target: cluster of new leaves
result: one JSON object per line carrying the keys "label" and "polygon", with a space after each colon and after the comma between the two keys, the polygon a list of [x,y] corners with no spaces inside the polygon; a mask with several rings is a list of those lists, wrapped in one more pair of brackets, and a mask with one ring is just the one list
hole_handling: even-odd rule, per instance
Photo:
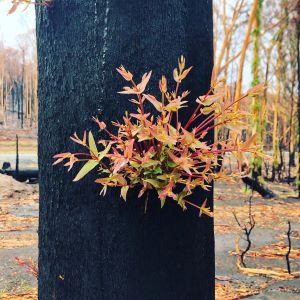
{"label": "cluster of new leaves", "polygon": [[[160,100],[150,94],[144,93],[151,76],[151,71],[143,75],[140,83],[136,84],[131,73],[122,66],[117,70],[127,82],[129,86],[124,87],[120,94],[132,95],[136,98],[130,100],[136,107],[136,113],[124,113],[123,122],[112,122],[117,129],[117,134],[110,132],[105,123],[96,118],[94,120],[102,131],[107,135],[107,139],[100,139],[97,144],[92,133],[84,134],[82,140],[76,133],[70,138],[89,151],[82,153],[62,153],[54,156],[56,164],[66,160],[65,164],[70,170],[76,162],[86,162],[73,181],[78,181],[93,169],[98,168],[99,178],[95,181],[102,186],[101,194],[105,195],[107,187],[121,187],[121,196],[125,201],[128,188],[140,187],[138,197],[142,197],[147,192],[152,189],[156,190],[162,206],[167,198],[173,199],[185,210],[187,205],[195,206],[201,213],[212,216],[211,212],[206,206],[206,201],[198,205],[189,201],[188,196],[192,194],[194,189],[198,187],[208,190],[213,180],[224,178],[225,174],[214,171],[220,159],[228,152],[234,153],[238,157],[244,152],[257,152],[257,147],[253,144],[254,136],[247,141],[241,142],[236,137],[224,140],[218,140],[211,144],[205,142],[206,135],[217,126],[225,126],[233,130],[240,128],[247,113],[234,110],[235,103],[260,91],[261,87],[252,88],[248,93],[236,101],[232,101],[229,90],[223,83],[214,83],[207,94],[196,99],[198,105],[185,124],[180,123],[180,110],[188,105],[187,99],[189,91],[178,92],[180,85],[192,68],[185,68],[185,60],[182,56],[179,61],[179,68],[172,71],[175,82],[175,91],[169,93],[165,75],[159,80]],[[154,115],[144,109],[144,102],[150,102],[158,112]]]}
{"label": "cluster of new leaves", "polygon": [[50,7],[52,4],[53,0],[43,0],[39,2],[28,0],[13,0],[11,1],[12,5],[8,12],[8,14],[11,14],[15,12],[19,6],[21,4],[25,4],[25,6],[24,10],[26,10],[30,4],[44,6]]}

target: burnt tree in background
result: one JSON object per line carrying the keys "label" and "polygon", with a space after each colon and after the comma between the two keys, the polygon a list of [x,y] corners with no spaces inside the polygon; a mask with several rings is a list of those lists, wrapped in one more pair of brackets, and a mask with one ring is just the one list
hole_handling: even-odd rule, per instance
{"label": "burnt tree in background", "polygon": [[[120,119],[125,111],[133,108],[124,96],[116,94],[125,83],[114,69],[121,64],[133,72],[136,80],[146,71],[154,70],[149,88],[157,88],[158,80],[162,74],[171,75],[180,54],[185,55],[187,63],[195,66],[185,84],[185,88],[193,91],[190,97],[190,110],[195,108],[195,98],[208,90],[213,62],[212,35],[212,4],[210,0],[145,1],[97,0],[56,0],[51,8],[37,7],[38,70],[39,74],[39,159],[40,181],[39,268],[39,299],[73,300],[104,299],[214,299],[214,248],[213,219],[206,217],[198,218],[198,211],[191,209],[184,213],[173,200],[168,200],[164,208],[160,210],[160,202],[154,195],[149,199],[147,213],[144,215],[144,200],[137,199],[135,191],[131,192],[126,203],[119,198],[119,191],[109,190],[105,198],[99,197],[99,187],[93,181],[96,176],[95,172],[76,184],[72,182],[73,174],[65,174],[63,167],[52,167],[52,155],[77,146],[70,142],[69,137],[74,132],[82,133],[84,129],[92,129],[91,117],[97,114],[105,121]],[[197,191],[190,200],[200,203],[207,197],[212,207],[212,192]],[[173,80],[168,76],[169,90]]]}

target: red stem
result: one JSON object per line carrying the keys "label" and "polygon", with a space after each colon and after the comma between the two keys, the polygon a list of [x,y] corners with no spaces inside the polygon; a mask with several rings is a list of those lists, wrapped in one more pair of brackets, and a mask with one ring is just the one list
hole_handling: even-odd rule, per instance
{"label": "red stem", "polygon": [[[196,120],[196,118],[197,118],[202,114],[197,115],[198,112],[201,107],[201,106],[200,102],[199,104],[195,110],[192,114],[186,125],[185,124],[184,129],[186,129],[190,126],[192,122]],[[203,101],[204,102],[212,90],[213,88],[212,86],[206,94]]]}
{"label": "red stem", "polygon": [[[202,128],[212,122],[220,116],[222,115],[222,112],[221,112],[216,115],[213,114],[207,118],[201,123],[200,124],[196,129],[196,133],[197,132],[202,129],[204,129]],[[236,100],[226,107],[224,110],[225,111],[229,109],[231,107],[236,103],[247,97],[248,96],[247,94],[242,97]]]}

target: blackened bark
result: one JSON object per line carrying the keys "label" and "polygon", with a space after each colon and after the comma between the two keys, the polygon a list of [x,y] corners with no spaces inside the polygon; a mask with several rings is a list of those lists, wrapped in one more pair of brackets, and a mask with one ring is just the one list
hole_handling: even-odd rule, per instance
{"label": "blackened bark", "polygon": [[13,107],[14,101],[14,85],[12,82],[11,90],[11,94],[9,106],[9,111],[13,113],[14,111],[14,105]]}
{"label": "blackened bark", "polygon": [[17,106],[17,114],[19,120],[20,118],[20,89],[18,83],[16,83],[16,90]]}
{"label": "blackened bark", "polygon": [[[71,183],[75,172],[68,175],[62,167],[52,167],[52,155],[75,147],[69,140],[69,136],[76,131],[81,133],[91,125],[91,117],[97,114],[105,121],[120,119],[125,110],[133,109],[125,97],[115,93],[125,84],[115,70],[122,63],[139,77],[146,71],[153,69],[153,75],[150,87],[156,87],[161,74],[171,74],[179,56],[183,54],[194,68],[185,88],[193,91],[190,100],[191,109],[195,107],[195,98],[208,90],[213,62],[212,43],[212,0],[143,1],[99,0],[56,0],[52,8],[37,7],[37,26],[39,82],[39,152],[40,190],[39,257],[39,299],[73,300],[130,299],[214,299],[214,248],[213,219],[204,216],[200,218],[193,208],[184,213],[171,199],[162,210],[156,195],[149,198],[147,214],[144,214],[144,201],[136,198],[135,192],[130,192],[127,204],[120,200],[119,191],[110,190],[105,198],[99,198],[99,186],[93,183],[96,174],[92,174],[78,183]],[[191,200],[200,203],[207,197],[212,207],[212,192],[197,191]],[[171,75],[168,81],[171,89]]]}
{"label": "blackened bark", "polygon": [[21,125],[22,130],[24,126],[24,77],[22,80],[20,91],[20,111]]}
{"label": "blackened bark", "polygon": [[[295,158],[295,148],[289,152],[289,167],[296,167]],[[290,174],[290,171],[289,172]]]}
{"label": "blackened bark", "polygon": [[294,105],[294,90],[295,80],[292,81],[291,94],[291,99],[290,118],[290,123],[289,136],[289,140],[288,149],[289,153],[288,172],[288,178],[291,178],[291,167],[295,167],[296,166],[295,161],[295,145],[292,145],[292,138],[293,130],[292,132],[293,124]]}
{"label": "blackened bark", "polygon": [[12,91],[11,94],[12,104],[12,108],[11,110],[13,114],[15,111],[15,83],[13,83]]}

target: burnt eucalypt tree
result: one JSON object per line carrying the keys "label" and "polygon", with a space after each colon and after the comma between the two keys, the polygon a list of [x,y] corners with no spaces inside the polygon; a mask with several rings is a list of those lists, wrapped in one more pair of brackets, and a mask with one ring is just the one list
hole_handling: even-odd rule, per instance
{"label": "burnt eucalypt tree", "polygon": [[[155,1],[133,0],[129,1],[113,0],[56,0],[50,7],[36,6],[37,15],[39,128],[40,211],[39,232],[39,300],[139,299],[214,299],[214,245],[213,218],[205,215],[199,219],[199,210],[191,208],[183,211],[176,201],[167,200],[161,209],[161,200],[153,188],[147,196],[138,198],[139,189],[132,188],[128,190],[126,202],[120,198],[118,188],[108,188],[105,197],[99,196],[100,185],[94,182],[97,177],[97,167],[78,182],[71,182],[82,166],[75,165],[68,175],[62,166],[53,167],[53,156],[66,150],[78,151],[79,146],[68,138],[76,132],[82,137],[85,128],[91,144],[90,129],[94,134],[96,142],[104,136],[104,131],[97,133],[99,128],[91,117],[96,117],[107,125],[105,129],[115,133],[119,130],[110,121],[122,122],[126,111],[130,114],[135,108],[135,103],[130,103],[124,95],[117,94],[127,82],[115,71],[121,64],[128,68],[138,83],[142,80],[142,74],[153,70],[144,94],[151,90],[159,91],[158,84],[162,74],[166,75],[169,92],[175,91],[176,85],[173,78],[173,70],[180,56],[184,55],[187,63],[193,67],[177,93],[190,90],[188,106],[180,111],[180,120],[184,124],[198,105],[195,100],[209,90],[213,61],[213,46],[212,1],[200,0]],[[213,196],[212,187],[207,191],[197,187],[188,199],[189,203],[212,207]],[[213,143],[213,129],[203,138],[209,143]],[[145,105],[145,109],[158,113],[150,100]],[[201,123],[204,118],[198,117],[194,126]],[[133,151],[140,151],[133,145]],[[129,99],[136,95],[127,95]],[[162,172],[156,167],[156,173]]]}

